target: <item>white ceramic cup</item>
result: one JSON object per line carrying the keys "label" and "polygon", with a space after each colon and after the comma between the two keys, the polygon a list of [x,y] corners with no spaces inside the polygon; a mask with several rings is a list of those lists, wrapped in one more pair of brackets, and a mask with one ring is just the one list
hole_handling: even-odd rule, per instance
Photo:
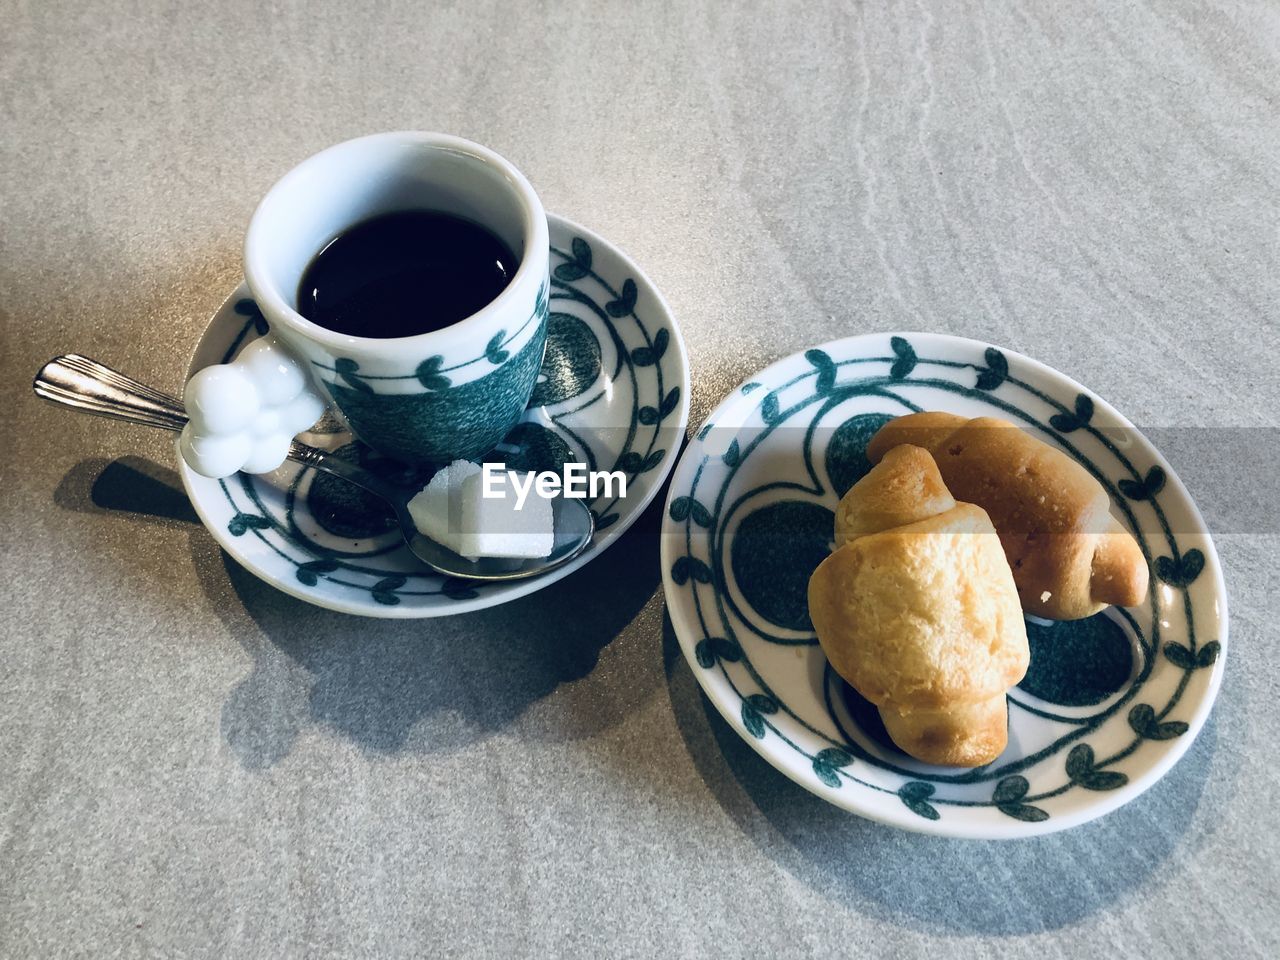
{"label": "white ceramic cup", "polygon": [[[361,440],[387,456],[410,463],[437,463],[476,458],[493,448],[520,419],[535,385],[543,357],[547,311],[549,243],[547,221],[541,202],[525,177],[506,160],[485,147],[460,138],[437,133],[395,132],[366,136],[333,146],[303,161],[270,189],[252,217],[245,244],[245,271],[250,290],[271,329],[310,370],[344,420]],[[446,328],[403,338],[362,338],[335,332],[306,319],[297,312],[299,280],[316,254],[346,229],[378,215],[408,210],[443,211],[490,229],[518,257],[519,265],[508,286],[480,311]]]}

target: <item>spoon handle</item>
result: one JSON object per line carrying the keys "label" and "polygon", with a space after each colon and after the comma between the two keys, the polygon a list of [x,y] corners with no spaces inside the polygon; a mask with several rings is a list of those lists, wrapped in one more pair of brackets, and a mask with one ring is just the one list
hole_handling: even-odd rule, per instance
{"label": "spoon handle", "polygon": [[291,444],[287,458],[303,465],[348,481],[385,500],[398,512],[402,511],[406,498],[404,493],[369,470],[356,463],[319,448],[294,440]]}
{"label": "spoon handle", "polygon": [[43,399],[96,415],[180,432],[187,421],[187,415],[179,400],[132,379],[92,359],[76,354],[58,356],[45,364],[37,374],[33,383],[34,392]]}
{"label": "spoon handle", "polygon": [[[180,432],[189,420],[182,403],[178,399],[124,375],[99,362],[77,354],[56,357],[44,365],[34,379],[33,388],[37,396],[54,403],[99,416]],[[403,496],[397,490],[357,464],[294,439],[289,450],[288,459],[350,481],[398,507]]]}

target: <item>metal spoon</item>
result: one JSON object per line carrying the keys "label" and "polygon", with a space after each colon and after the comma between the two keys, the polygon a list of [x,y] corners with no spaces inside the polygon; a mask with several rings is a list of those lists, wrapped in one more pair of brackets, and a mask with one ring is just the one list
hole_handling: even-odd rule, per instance
{"label": "metal spoon", "polygon": [[[445,576],[484,581],[506,581],[533,577],[567,563],[585,549],[594,535],[594,518],[582,499],[554,498],[554,549],[548,557],[529,559],[483,558],[471,561],[419,533],[408,512],[406,503],[418,490],[407,490],[392,484],[363,467],[325,451],[294,440],[287,458],[353,483],[391,505],[408,548],[427,566]],[[189,419],[180,400],[135,381],[92,359],[73,354],[56,357],[41,368],[33,383],[34,392],[43,399],[95,415],[180,432]]]}

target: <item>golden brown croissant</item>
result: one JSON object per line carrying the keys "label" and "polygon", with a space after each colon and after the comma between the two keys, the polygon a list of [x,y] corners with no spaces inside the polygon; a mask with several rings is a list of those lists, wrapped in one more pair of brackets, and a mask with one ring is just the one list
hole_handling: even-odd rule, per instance
{"label": "golden brown croissant", "polygon": [[928,763],[975,766],[993,761],[1008,741],[1005,691],[1023,678],[1030,657],[1017,591],[994,528],[982,508],[952,499],[930,455],[919,447],[901,446],[891,452],[843,497],[836,515],[836,551],[820,564],[808,583],[809,611],[821,645],[836,672],[879,709],[888,734],[905,752]]}
{"label": "golden brown croissant", "polygon": [[1149,570],[1139,545],[1110,514],[1110,500],[1104,488],[1079,464],[1063,452],[998,418],[969,419],[948,413],[926,412],[900,417],[884,425],[867,446],[867,458],[875,464],[891,450],[904,443],[922,447],[932,453],[944,482],[955,498],[983,507],[999,533],[1025,611],[1048,619],[1067,620],[1091,616],[1110,604],[1132,606],[1141,603],[1147,593]]}

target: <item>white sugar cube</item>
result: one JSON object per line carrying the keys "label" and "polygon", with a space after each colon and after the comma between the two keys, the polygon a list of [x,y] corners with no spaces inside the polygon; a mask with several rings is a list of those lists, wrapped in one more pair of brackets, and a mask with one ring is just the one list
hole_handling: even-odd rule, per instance
{"label": "white sugar cube", "polygon": [[483,474],[477,473],[466,476],[462,484],[462,533],[460,553],[468,557],[538,558],[548,556],[554,549],[552,502],[531,489],[520,508],[516,506],[518,497],[510,481],[495,485],[501,496],[484,497]]}
{"label": "white sugar cube", "polygon": [[460,552],[462,527],[462,483],[468,476],[480,474],[481,467],[466,460],[457,460],[437,472],[426,486],[408,502],[407,509],[417,528],[424,535],[455,552]]}
{"label": "white sugar cube", "polygon": [[511,480],[494,485],[503,496],[485,497],[482,469],[474,463],[458,460],[437,472],[428,485],[408,502],[408,511],[420,532],[464,557],[535,558],[548,556],[554,548],[553,505],[530,488],[521,509],[516,509],[517,497]]}

